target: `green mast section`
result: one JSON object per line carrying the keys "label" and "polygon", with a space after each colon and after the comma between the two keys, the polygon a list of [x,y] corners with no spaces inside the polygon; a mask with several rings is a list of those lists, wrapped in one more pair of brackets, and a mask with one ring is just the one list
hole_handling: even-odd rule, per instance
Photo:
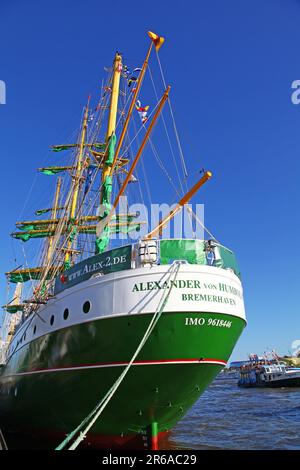
{"label": "green mast section", "polygon": [[[101,201],[102,213],[100,216],[100,222],[107,217],[110,212],[112,207],[111,203],[112,183],[112,176],[109,174],[107,174],[103,182],[102,186]],[[108,224],[107,224],[102,231],[101,238],[96,238],[95,254],[101,253],[106,250],[109,243],[110,235],[110,228]],[[116,137],[113,132],[109,140],[108,150],[108,154],[107,158],[105,162],[105,166],[111,168],[114,158],[114,153],[116,141]]]}

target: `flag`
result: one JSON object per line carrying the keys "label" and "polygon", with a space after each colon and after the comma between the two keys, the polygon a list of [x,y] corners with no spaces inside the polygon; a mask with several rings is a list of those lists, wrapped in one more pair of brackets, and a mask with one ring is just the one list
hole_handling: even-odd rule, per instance
{"label": "flag", "polygon": [[88,191],[92,181],[92,179],[94,172],[95,168],[93,166],[89,166],[87,170],[87,174],[85,184],[84,193],[84,197],[85,197]]}
{"label": "flag", "polygon": [[128,80],[128,86],[130,87],[132,83],[138,82],[136,81],[138,80],[137,77],[131,76]]}
{"label": "flag", "polygon": [[134,183],[138,182],[138,179],[132,174],[130,179],[128,183]]}
{"label": "flag", "polygon": [[147,114],[149,107],[149,106],[142,107],[141,104],[141,103],[138,99],[136,103],[136,108],[139,115],[143,124],[145,124],[148,119]]}
{"label": "flag", "polygon": [[129,66],[123,65],[122,74],[122,75],[124,78],[128,78],[128,77],[131,73],[128,67]]}
{"label": "flag", "polygon": [[127,79],[128,85],[130,87],[132,83],[136,83],[138,80],[138,76],[141,71],[142,71],[142,68],[137,67],[132,70],[132,73],[127,66],[124,66],[122,76]]}

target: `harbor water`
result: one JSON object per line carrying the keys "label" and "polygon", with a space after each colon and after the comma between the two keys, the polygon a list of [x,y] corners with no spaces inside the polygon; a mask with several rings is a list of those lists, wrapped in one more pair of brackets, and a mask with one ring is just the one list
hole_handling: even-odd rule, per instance
{"label": "harbor water", "polygon": [[[237,378],[225,373],[221,373],[187,414],[162,441],[160,446],[160,450],[179,450],[183,449],[200,450],[300,450],[300,388],[238,388],[237,383]],[[8,441],[9,449],[30,449],[32,444],[13,438]]]}
{"label": "harbor water", "polygon": [[244,389],[237,386],[237,378],[222,372],[215,380],[189,412],[177,425],[171,432],[165,444],[164,449],[187,449],[226,450],[230,449],[257,450],[300,450],[300,388],[281,388],[277,389],[257,388]]}

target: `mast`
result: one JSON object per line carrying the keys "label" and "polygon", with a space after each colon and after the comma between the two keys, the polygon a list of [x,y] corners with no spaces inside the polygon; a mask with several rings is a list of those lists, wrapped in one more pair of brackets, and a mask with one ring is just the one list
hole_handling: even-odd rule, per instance
{"label": "mast", "polygon": [[[87,127],[88,116],[90,96],[89,96],[87,105],[86,106],[83,121],[81,136],[78,155],[77,157],[76,168],[74,179],[75,180],[74,184],[74,188],[71,205],[70,213],[69,217],[71,221],[74,221],[76,214],[77,205],[79,192],[80,188],[82,168],[83,164],[83,157],[85,144],[85,140]],[[71,254],[72,250],[71,251],[73,241],[69,235],[69,238],[67,244],[65,259],[65,268],[67,269],[70,265]]]}
{"label": "mast", "polygon": [[[109,114],[107,131],[106,136],[106,159],[102,174],[102,183],[104,183],[107,176],[111,176],[111,166],[112,162],[110,162],[110,146],[109,144],[112,137],[115,133],[118,108],[119,91],[120,87],[120,81],[122,66],[122,59],[121,55],[117,52],[115,56],[113,67],[113,73],[111,95]],[[114,156],[112,154],[112,159]]]}
{"label": "mast", "polygon": [[[112,216],[111,196],[112,188],[112,179],[113,175],[128,126],[143,80],[148,64],[149,59],[153,45],[154,45],[157,52],[164,42],[164,38],[159,36],[149,30],[148,35],[151,40],[139,77],[138,81],[121,133],[115,152],[116,138],[115,133],[120,80],[122,68],[122,57],[117,52],[114,60],[112,86],[108,127],[106,138],[106,152],[102,175],[102,185],[100,205],[100,222],[97,228],[97,234],[95,252],[100,253],[105,250],[109,243],[109,226],[105,219],[110,220]],[[123,192],[129,180],[129,176],[127,174],[126,182],[123,186],[122,190]],[[116,208],[119,198],[118,195],[114,205]],[[168,95],[168,91],[162,103],[163,104]],[[136,157],[138,161],[140,155]],[[140,153],[142,153],[143,147]],[[149,133],[150,134],[152,126]]]}
{"label": "mast", "polygon": [[[114,159],[114,150],[116,141],[116,137],[115,133],[118,108],[119,91],[120,87],[120,81],[122,66],[122,56],[117,52],[115,56],[113,67],[113,72],[111,94],[110,106],[106,139],[106,148],[103,166],[102,177],[102,184],[100,202],[100,218],[104,218],[109,214],[111,207],[112,175],[112,167]],[[103,252],[109,243],[109,227],[106,227],[105,233],[103,239],[96,239],[95,253]]]}
{"label": "mast", "polygon": [[[60,177],[57,180],[53,207],[51,213],[51,219],[56,219],[57,212],[59,205],[59,199],[62,180]],[[52,254],[53,240],[53,236],[49,236],[49,240],[47,252],[47,259],[46,257],[47,264],[50,262]],[[51,226],[50,226],[50,228],[56,228]]]}
{"label": "mast", "polygon": [[113,173],[117,163],[117,161],[121,148],[128,126],[134,107],[140,91],[145,74],[147,69],[150,56],[154,44],[157,53],[160,48],[164,42],[164,38],[159,36],[151,31],[148,31],[148,35],[151,40],[140,74],[138,80],[128,112],[120,137],[115,153],[114,159],[113,161],[111,173]]}
{"label": "mast", "polygon": [[117,161],[123,141],[126,133],[131,116],[139,93],[148,64],[149,59],[153,45],[153,42],[151,41],[149,48],[140,73],[136,88],[133,94],[133,96],[128,112],[117,146],[112,166],[112,174],[117,163]]}

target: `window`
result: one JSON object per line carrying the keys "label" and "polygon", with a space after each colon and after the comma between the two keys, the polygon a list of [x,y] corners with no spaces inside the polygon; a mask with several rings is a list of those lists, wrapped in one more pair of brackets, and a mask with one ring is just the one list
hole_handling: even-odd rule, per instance
{"label": "window", "polygon": [[64,311],[63,316],[64,320],[68,320],[67,319],[69,315],[69,311],[67,307]]}
{"label": "window", "polygon": [[83,305],[83,312],[86,314],[90,311],[91,305],[89,301],[86,301]]}
{"label": "window", "polygon": [[50,325],[52,326],[54,322],[54,315],[52,315],[50,319]]}
{"label": "window", "polygon": [[36,328],[37,328],[35,324],[33,331],[33,334],[36,334]]}

